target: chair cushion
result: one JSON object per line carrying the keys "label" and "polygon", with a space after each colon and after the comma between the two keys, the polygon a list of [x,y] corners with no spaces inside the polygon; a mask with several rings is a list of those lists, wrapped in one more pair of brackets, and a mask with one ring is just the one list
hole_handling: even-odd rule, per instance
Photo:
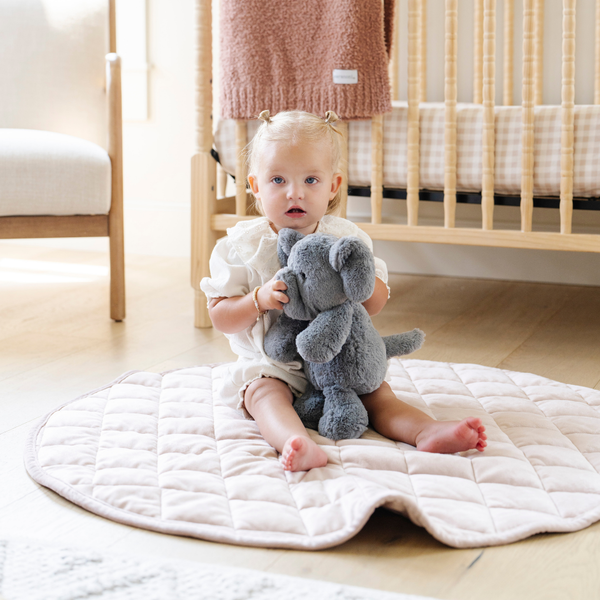
{"label": "chair cushion", "polygon": [[62,134],[26,129],[0,129],[0,216],[35,215],[80,215],[107,214],[110,208],[111,196],[111,161],[106,151],[92,142]]}

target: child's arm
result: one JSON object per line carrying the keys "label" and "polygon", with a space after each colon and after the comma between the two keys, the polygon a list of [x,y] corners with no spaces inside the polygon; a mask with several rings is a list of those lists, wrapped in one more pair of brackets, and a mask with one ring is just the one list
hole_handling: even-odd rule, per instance
{"label": "child's arm", "polygon": [[370,316],[377,315],[383,308],[387,302],[388,298],[388,289],[385,283],[379,277],[375,277],[375,286],[374,291],[371,297],[362,304],[364,306]]}
{"label": "child's arm", "polygon": [[[232,334],[242,331],[256,322],[258,315],[252,292],[242,296],[236,296],[228,298],[215,298],[210,301],[208,308],[210,317],[215,328],[223,333]],[[282,281],[272,279],[261,286],[257,294],[257,300],[261,311],[282,308],[282,303],[288,303],[289,297],[282,292],[288,288]]]}

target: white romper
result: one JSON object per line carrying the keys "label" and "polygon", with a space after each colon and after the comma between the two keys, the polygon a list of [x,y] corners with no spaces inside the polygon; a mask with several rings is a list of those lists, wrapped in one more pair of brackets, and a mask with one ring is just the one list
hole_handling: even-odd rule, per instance
{"label": "white romper", "polygon": [[[243,296],[270,280],[280,268],[277,252],[277,236],[266,217],[240,222],[235,226],[227,230],[227,236],[218,240],[210,259],[211,277],[202,278],[200,286],[210,302],[213,298]],[[222,389],[218,391],[222,398],[237,398],[237,406],[248,416],[243,404],[244,391],[252,381],[262,377],[273,377],[285,382],[296,396],[302,395],[307,385],[300,361],[284,363],[273,360],[264,353],[263,342],[265,334],[281,313],[281,310],[270,310],[254,324],[240,332],[226,335],[232,349],[238,356],[238,360],[230,365],[223,379]],[[316,232],[331,234],[340,237],[351,235],[359,237],[373,250],[373,243],[369,236],[351,221],[326,214],[319,223]],[[386,263],[375,257],[376,275],[387,284],[388,276]]]}

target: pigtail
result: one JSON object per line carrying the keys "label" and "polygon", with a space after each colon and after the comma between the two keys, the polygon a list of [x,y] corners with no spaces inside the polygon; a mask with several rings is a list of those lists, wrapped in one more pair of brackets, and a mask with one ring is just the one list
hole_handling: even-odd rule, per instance
{"label": "pigtail", "polygon": [[334,125],[338,120],[339,122],[339,118],[337,115],[334,111],[327,111],[325,117],[325,124],[329,126],[333,131],[339,135],[343,135],[341,133]]}
{"label": "pigtail", "polygon": [[340,119],[334,111],[327,111],[325,117],[325,121],[328,125],[332,125]]}
{"label": "pigtail", "polygon": [[270,112],[269,110],[264,110],[259,114],[258,118],[266,123],[271,123]]}

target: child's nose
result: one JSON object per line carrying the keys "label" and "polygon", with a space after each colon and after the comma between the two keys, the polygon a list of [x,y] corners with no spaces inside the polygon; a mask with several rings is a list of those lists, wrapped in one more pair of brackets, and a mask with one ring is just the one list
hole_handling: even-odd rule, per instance
{"label": "child's nose", "polygon": [[304,195],[303,187],[297,184],[293,183],[289,185],[288,190],[287,196],[289,200],[303,199]]}

